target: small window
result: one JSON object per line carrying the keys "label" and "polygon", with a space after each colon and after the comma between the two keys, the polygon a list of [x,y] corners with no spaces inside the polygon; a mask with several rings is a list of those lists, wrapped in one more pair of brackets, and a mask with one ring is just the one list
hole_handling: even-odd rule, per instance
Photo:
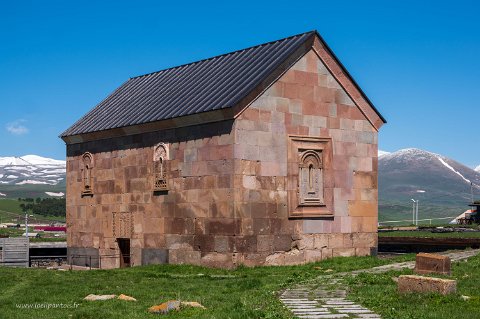
{"label": "small window", "polygon": [[332,142],[331,138],[326,138],[289,135],[287,159],[288,163],[287,176],[288,208],[290,218],[309,218],[313,217],[332,218],[334,215],[334,175],[332,165]]}
{"label": "small window", "polygon": [[83,154],[82,159],[83,166],[82,171],[83,187],[82,196],[92,196],[93,194],[92,179],[93,157],[91,153],[87,152]]}
{"label": "small window", "polygon": [[154,164],[153,168],[154,174],[154,191],[164,191],[168,190],[167,181],[167,176],[166,171],[165,162],[168,158],[168,144],[160,143],[155,146],[154,153],[153,164]]}

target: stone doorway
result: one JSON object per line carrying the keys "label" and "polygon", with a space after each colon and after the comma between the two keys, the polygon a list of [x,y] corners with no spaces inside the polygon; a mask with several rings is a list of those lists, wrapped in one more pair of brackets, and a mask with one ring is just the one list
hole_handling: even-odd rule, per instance
{"label": "stone doorway", "polygon": [[117,238],[117,242],[119,247],[120,253],[120,268],[123,268],[130,267],[130,239],[128,238]]}

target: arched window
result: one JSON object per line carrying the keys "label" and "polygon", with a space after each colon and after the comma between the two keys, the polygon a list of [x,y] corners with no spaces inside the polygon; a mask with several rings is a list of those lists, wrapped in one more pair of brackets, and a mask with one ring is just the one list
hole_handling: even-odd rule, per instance
{"label": "arched window", "polygon": [[82,196],[94,195],[93,194],[92,179],[93,157],[91,153],[87,152],[82,155],[82,162],[83,166],[82,171],[83,187]]}
{"label": "arched window", "polygon": [[160,144],[155,145],[153,162],[154,166],[153,168],[154,172],[154,191],[161,191],[168,190],[165,165],[165,161],[168,160],[168,145],[162,143],[158,143]]}
{"label": "arched window", "polygon": [[309,206],[315,206],[324,204],[323,189],[323,166],[322,151],[314,150],[305,150],[300,153],[299,170],[299,199],[300,205]]}

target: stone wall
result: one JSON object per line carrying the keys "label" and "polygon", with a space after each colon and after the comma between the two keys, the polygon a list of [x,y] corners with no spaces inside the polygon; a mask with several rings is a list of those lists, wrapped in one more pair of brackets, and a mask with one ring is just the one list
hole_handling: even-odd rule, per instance
{"label": "stone wall", "polygon": [[[314,51],[310,51],[234,120],[67,145],[67,218],[69,251],[82,252],[89,247],[103,259],[98,263],[103,268],[120,267],[119,250],[116,238],[131,238],[132,265],[155,263],[188,263],[229,268],[236,265],[295,264],[336,256],[369,255],[377,247],[377,132],[318,58]],[[325,206],[300,212],[303,216],[292,216],[292,209],[297,206],[298,163],[289,153],[292,135],[330,139],[328,168],[325,172]],[[159,142],[168,144],[170,154],[166,162],[168,192],[153,192],[153,148]],[[93,196],[81,196],[83,187],[81,155],[89,151],[93,156],[92,180]],[[322,211],[318,217],[315,210]]]}
{"label": "stone wall", "polygon": [[[257,251],[249,255],[256,263],[285,264],[307,262],[335,256],[369,255],[377,250],[377,132],[318,57],[314,50],[310,51],[302,58],[237,118],[234,125],[235,135],[234,157],[240,165],[235,171],[235,207],[242,220],[242,235],[251,236],[257,240]],[[324,193],[326,206],[311,208],[321,213],[314,218],[287,218],[295,208],[298,185],[298,158],[288,155],[292,136],[306,136],[331,139],[331,168],[325,171],[325,183],[333,187],[325,187]]]}
{"label": "stone wall", "polygon": [[[233,149],[232,120],[212,124],[110,139],[69,145],[67,151],[67,221],[68,231],[67,244],[72,252],[85,251],[80,248],[98,248],[102,268],[119,267],[119,249],[115,238],[131,238],[132,265],[159,261],[199,263],[209,262],[208,252],[232,252],[232,240],[239,226],[234,217],[233,201]],[[153,148],[158,141],[169,144],[170,158],[166,162],[169,192],[153,192]],[[94,160],[92,171],[93,196],[81,196],[83,188],[81,155],[85,152],[92,152]],[[167,248],[169,256],[164,256]]]}

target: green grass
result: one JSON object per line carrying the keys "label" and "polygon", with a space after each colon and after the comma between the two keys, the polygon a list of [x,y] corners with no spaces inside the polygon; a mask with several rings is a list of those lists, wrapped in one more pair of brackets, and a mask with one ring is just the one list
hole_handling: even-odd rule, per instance
{"label": "green grass", "polygon": [[[448,278],[457,280],[457,293],[452,295],[444,296],[437,294],[398,294],[397,289],[397,284],[391,279],[402,274],[412,274],[412,270],[398,271],[393,271],[382,274],[362,274],[355,277],[347,277],[346,281],[349,287],[349,298],[378,313],[385,319],[455,319],[478,319],[480,306],[480,274],[478,270],[480,266],[480,257],[476,256],[462,262],[452,263],[452,276]],[[461,295],[470,296],[470,300],[463,300]]]}
{"label": "green grass", "polygon": [[22,212],[21,208],[20,207],[20,203],[18,200],[14,199],[0,199],[0,210],[14,213],[21,214]]}
{"label": "green grass", "polygon": [[[277,298],[279,291],[295,284],[326,274],[370,267],[393,262],[394,261],[370,257],[352,257],[350,258],[336,258],[306,265],[285,267],[261,267],[251,268],[241,267],[235,270],[224,270],[182,265],[166,265],[135,267],[126,269],[83,271],[68,271],[64,272],[40,269],[20,269],[0,268],[0,302],[1,308],[0,317],[5,318],[156,318],[159,316],[147,313],[149,307],[173,299],[180,299],[186,301],[197,301],[203,304],[208,310],[190,308],[168,314],[167,318],[291,318],[291,314],[285,309]],[[114,300],[91,302],[83,301],[84,296],[91,294],[126,294],[137,298],[138,302],[129,302]],[[25,304],[40,303],[73,305],[74,301],[80,305],[75,309],[18,309],[15,304]]]}
{"label": "green grass", "polygon": [[[20,206],[20,202],[15,199],[0,199],[0,218],[1,222],[8,223],[12,222],[17,223],[25,223],[25,216]],[[29,218],[29,222],[50,222],[54,221],[65,222],[65,218],[53,216],[44,216],[35,214]]]}
{"label": "green grass", "polygon": [[[420,198],[419,213],[419,219],[432,219],[432,221],[428,220],[419,221],[419,223],[423,225],[436,224],[441,224],[447,222],[459,215],[469,208],[466,204],[458,205],[438,205],[422,202]],[[387,201],[379,201],[379,223],[386,221],[396,221],[403,220],[403,222],[385,223],[385,225],[391,226],[410,225],[412,222],[412,207],[408,201],[405,205],[405,202]],[[445,219],[444,217],[450,217]],[[436,219],[438,218],[444,218],[442,219]]]}
{"label": "green grass", "polygon": [[433,238],[480,238],[480,232],[459,232],[437,233],[433,233],[429,231],[390,231],[386,232],[379,232],[378,235],[380,237],[412,237]]}
{"label": "green grass", "polygon": [[[65,242],[67,238],[63,237],[45,237],[47,236],[51,236],[51,235],[44,232],[38,232],[38,234],[42,237],[38,238],[30,238],[30,242]],[[14,237],[18,237],[22,236],[25,232],[23,229],[13,228],[1,228],[0,231],[0,236]],[[29,232],[33,234],[34,231],[32,227],[29,227]]]}

